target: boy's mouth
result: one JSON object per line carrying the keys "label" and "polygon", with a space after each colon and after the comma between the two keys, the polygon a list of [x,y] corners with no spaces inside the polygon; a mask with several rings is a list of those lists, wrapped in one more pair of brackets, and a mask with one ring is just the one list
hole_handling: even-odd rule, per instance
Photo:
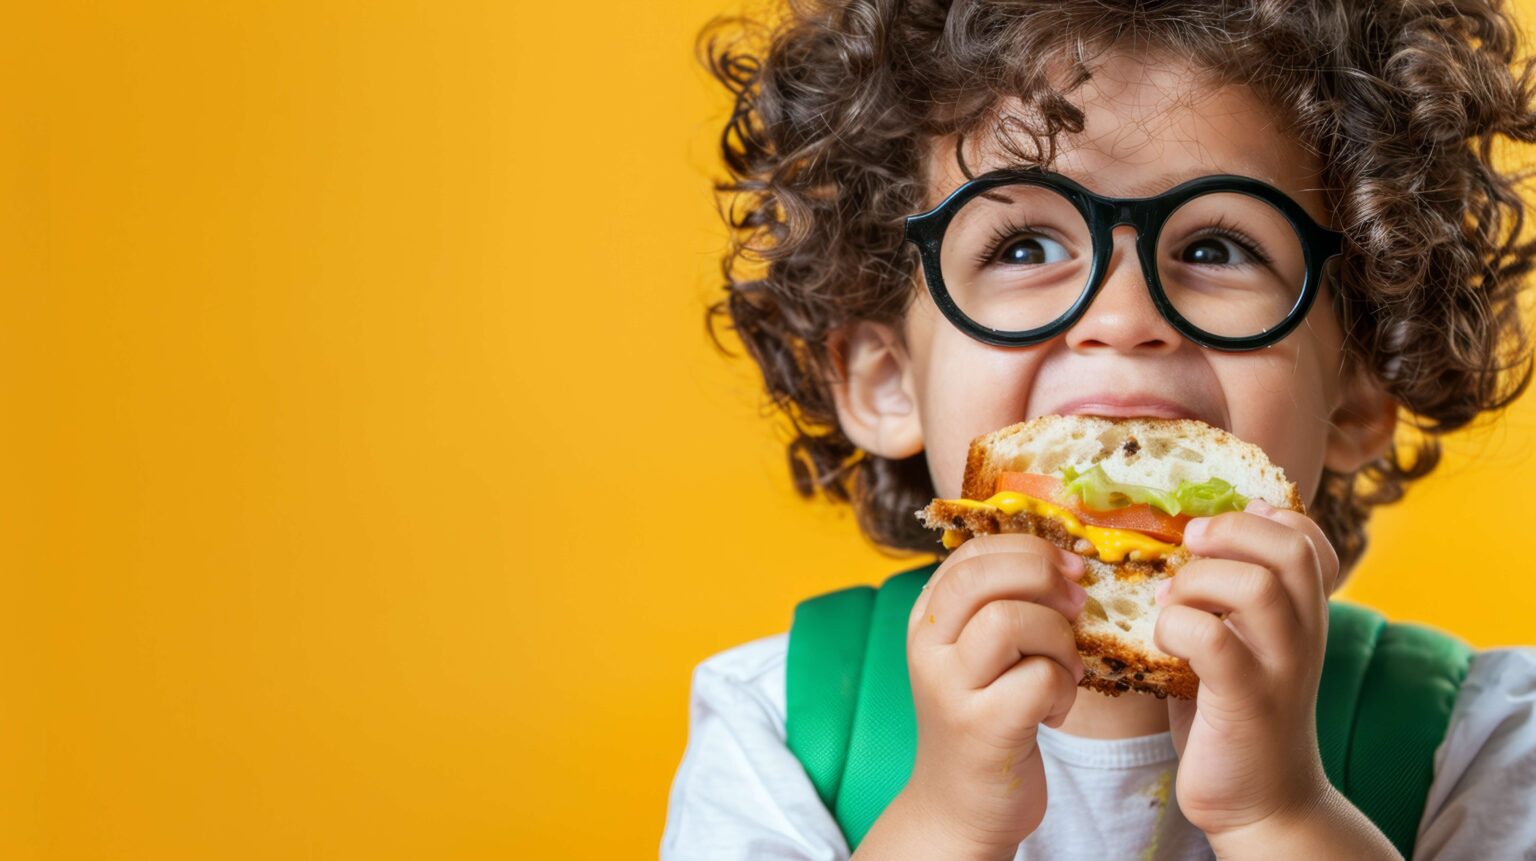
{"label": "boy's mouth", "polygon": [[1076,398],[1047,411],[1062,415],[1094,415],[1115,418],[1138,417],[1151,417],[1169,419],[1196,419],[1228,431],[1222,416],[1206,414],[1181,404],[1146,393],[1116,393],[1102,392]]}

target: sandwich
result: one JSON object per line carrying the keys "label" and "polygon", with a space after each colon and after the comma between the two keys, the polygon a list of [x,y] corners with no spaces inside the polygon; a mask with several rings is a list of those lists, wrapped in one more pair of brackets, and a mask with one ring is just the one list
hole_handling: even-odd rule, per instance
{"label": "sandwich", "polygon": [[1194,698],[1199,682],[1186,661],[1157,650],[1152,635],[1158,611],[1154,598],[1158,585],[1194,558],[1183,545],[1183,529],[1190,519],[1244,509],[1250,498],[1259,498],[1278,508],[1303,511],[1297,489],[1258,447],[1199,420],[1046,415],[978,437],[970,444],[960,499],[936,499],[915,514],[927,528],[942,530],[942,545],[951,550],[975,535],[1024,531],[1084,557],[1087,600],[1072,629],[1087,671],[1080,685],[1114,696],[1132,689],[1161,697]]}

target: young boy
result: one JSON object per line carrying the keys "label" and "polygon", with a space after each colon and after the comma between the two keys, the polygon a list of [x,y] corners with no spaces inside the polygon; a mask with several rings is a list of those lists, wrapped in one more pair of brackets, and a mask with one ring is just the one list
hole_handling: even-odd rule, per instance
{"label": "young boy", "polygon": [[[1525,387],[1531,369],[1515,297],[1536,250],[1516,240],[1522,204],[1484,146],[1498,134],[1536,140],[1528,77],[1512,78],[1513,27],[1497,4],[1353,3],[1147,4],[1055,1],[1002,4],[855,2],[792,11],[760,58],[721,51],[711,67],[739,99],[725,138],[725,160],[748,203],[732,264],[751,254],[768,263],[750,276],[737,264],[722,305],[799,433],[789,452],[800,488],[854,503],[863,531],[885,547],[933,552],[943,558],[911,610],[906,647],[918,736],[912,775],[858,844],[855,858],[1240,857],[1400,858],[1392,841],[1324,777],[1314,720],[1331,593],[1359,558],[1371,505],[1392,501],[1437,461],[1435,436],[1503,407]],[[1190,661],[1201,682],[1197,701],[1101,695],[1076,687],[1082,669],[1068,625],[1083,604],[1080,560],[1031,535],[978,536],[947,555],[912,514],[934,497],[958,498],[970,439],[1048,413],[1199,418],[1260,446],[1298,487],[1309,516],[1257,506],[1190,522],[1185,544],[1204,561],[1185,567],[1160,599],[1157,645]],[[1343,251],[1294,330],[1253,350],[1201,346],[1155,304],[1132,225],[1115,225],[1109,250],[1047,223],[1007,224],[982,255],[944,260],[937,280],[902,246],[904,217],[930,210],[977,175],[1035,166],[1113,198],[1151,198],[1198,176],[1257,178],[1343,237]],[[672,787],[663,858],[849,858],[849,843],[785,739],[785,634],[741,645],[704,661],[694,675],[689,745]],[[1536,649],[1476,653],[1456,698],[1413,843],[1413,858],[1536,858]],[[1066,330],[1027,346],[998,346],[962,329],[935,302],[935,285],[984,268],[1016,283],[1107,250],[1099,293]],[[1302,277],[1236,223],[1217,219],[1158,241],[1154,265],[1270,269],[1273,282],[1300,292]],[[1412,452],[1393,441],[1399,410],[1430,431]],[[1217,310],[1202,328],[1238,324]]]}

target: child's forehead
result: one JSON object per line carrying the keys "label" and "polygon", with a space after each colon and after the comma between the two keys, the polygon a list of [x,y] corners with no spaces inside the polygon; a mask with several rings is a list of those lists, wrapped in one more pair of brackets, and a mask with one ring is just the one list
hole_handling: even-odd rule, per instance
{"label": "child's forehead", "polygon": [[[1286,128],[1279,113],[1248,86],[1218,82],[1175,61],[1141,62],[1129,57],[1107,57],[1088,81],[1065,97],[1083,111],[1083,130],[1057,135],[1054,159],[1044,166],[1074,178],[1099,193],[1117,196],[1148,196],[1195,176],[1225,172],[1258,178],[1290,194],[1322,223],[1330,222],[1321,190],[1321,161]],[[1041,127],[1038,114],[1013,95],[997,102],[979,126],[968,133],[929,140],[927,157],[927,206],[933,206],[967,180],[958,160],[960,156],[973,176],[998,168],[1043,163],[1031,134]]]}

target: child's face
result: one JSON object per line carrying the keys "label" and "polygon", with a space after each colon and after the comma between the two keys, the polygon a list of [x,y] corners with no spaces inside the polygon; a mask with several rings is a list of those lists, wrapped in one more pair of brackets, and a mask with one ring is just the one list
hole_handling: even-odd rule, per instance
{"label": "child's face", "polygon": [[[1327,283],[1301,326],[1272,347],[1245,353],[1201,348],[1175,331],[1153,306],[1133,245],[1133,228],[1116,227],[1111,262],[1098,297],[1074,327],[1050,341],[1028,348],[997,347],[975,340],[948,322],[921,288],[905,321],[905,351],[886,327],[862,322],[846,334],[846,380],[835,389],[842,426],[856,445],[886,457],[903,458],[926,449],[930,472],[939,496],[959,497],[968,445],[975,436],[1039,415],[1066,412],[1199,418],[1263,447],[1311,504],[1324,466],[1350,473],[1387,448],[1396,406],[1371,381],[1341,377],[1341,335]],[[1292,196],[1318,223],[1334,227],[1319,187],[1319,161],[1278,128],[1276,115],[1245,88],[1210,89],[1197,84],[1194,71],[1168,62],[1153,64],[1122,55],[1107,60],[1078,94],[1086,115],[1084,133],[1060,137],[1054,169],[1107,196],[1147,196],[1194,176],[1227,172],[1261,179]],[[930,150],[927,209],[967,180],[955,162],[954,139],[942,140]],[[975,176],[1008,163],[983,134],[967,140],[966,162]]]}

